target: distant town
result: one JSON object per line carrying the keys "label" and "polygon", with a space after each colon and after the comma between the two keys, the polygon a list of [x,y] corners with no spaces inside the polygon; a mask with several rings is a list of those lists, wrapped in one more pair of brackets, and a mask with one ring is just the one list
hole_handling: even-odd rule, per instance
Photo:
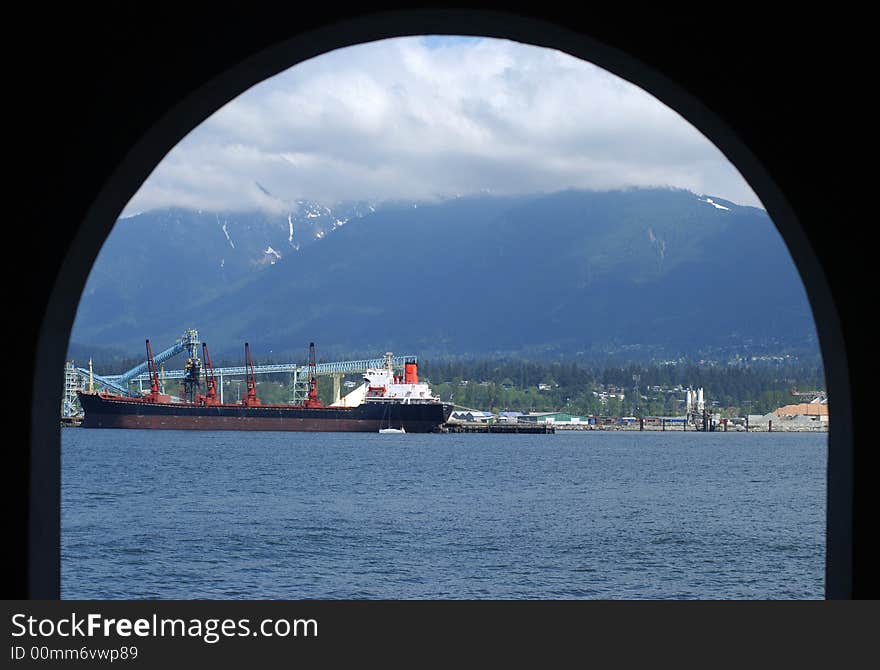
{"label": "distant town", "polygon": [[[705,404],[703,388],[693,389],[671,389],[686,396],[683,413],[669,416],[615,416],[606,414],[582,416],[563,411],[533,412],[508,411],[494,412],[478,410],[458,409],[452,413],[451,421],[488,424],[548,424],[559,430],[674,430],[764,432],[823,432],[828,430],[828,406],[826,393],[822,392],[816,394],[807,402],[785,405],[765,414],[748,414],[744,416],[722,417],[721,412],[709,410]],[[624,393],[598,392],[599,399],[624,399]]]}

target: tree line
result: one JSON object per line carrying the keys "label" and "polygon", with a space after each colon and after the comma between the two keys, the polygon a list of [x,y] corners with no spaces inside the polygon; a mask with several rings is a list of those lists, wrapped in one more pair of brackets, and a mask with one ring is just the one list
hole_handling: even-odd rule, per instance
{"label": "tree line", "polygon": [[794,390],[824,390],[824,374],[821,365],[795,362],[751,365],[701,365],[694,363],[594,367],[573,362],[485,360],[420,361],[420,376],[429,381],[435,393],[443,399],[464,407],[489,411],[565,411],[583,415],[620,416],[647,416],[678,415],[684,411],[685,389],[702,387],[707,404],[724,416],[742,416],[746,414],[765,414],[783,405],[803,401],[790,393]]}

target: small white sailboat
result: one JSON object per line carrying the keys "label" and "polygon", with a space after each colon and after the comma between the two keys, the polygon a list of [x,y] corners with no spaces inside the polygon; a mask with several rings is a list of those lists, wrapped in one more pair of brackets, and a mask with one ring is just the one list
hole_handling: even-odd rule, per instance
{"label": "small white sailboat", "polygon": [[386,411],[385,414],[388,415],[388,422],[386,427],[380,427],[379,432],[381,434],[405,434],[405,430],[402,423],[401,423],[399,428],[395,428],[391,426],[390,411],[390,405],[385,407]]}

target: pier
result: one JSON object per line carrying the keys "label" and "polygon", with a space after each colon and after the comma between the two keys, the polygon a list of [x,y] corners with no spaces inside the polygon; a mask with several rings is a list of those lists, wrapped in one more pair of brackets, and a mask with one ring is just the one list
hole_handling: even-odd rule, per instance
{"label": "pier", "polygon": [[497,433],[512,434],[516,433],[521,434],[555,434],[556,430],[552,424],[496,423],[491,424],[476,422],[457,422],[444,424],[441,428],[441,432],[448,433]]}

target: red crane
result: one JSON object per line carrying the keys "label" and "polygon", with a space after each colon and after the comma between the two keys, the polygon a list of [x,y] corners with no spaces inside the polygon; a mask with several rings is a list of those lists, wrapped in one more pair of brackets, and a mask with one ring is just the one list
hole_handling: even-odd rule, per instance
{"label": "red crane", "polygon": [[153,355],[149,339],[147,339],[146,342],[147,364],[151,385],[150,395],[159,394],[159,381],[158,374]]}
{"label": "red crane", "polygon": [[144,398],[145,401],[152,402],[170,402],[170,396],[161,393],[160,388],[158,370],[154,358],[149,339],[146,342],[147,363],[151,386],[151,390]]}
{"label": "red crane", "polygon": [[310,343],[308,364],[309,376],[308,395],[304,405],[306,407],[321,407],[322,404],[318,396],[316,373],[316,358],[314,341]]}
{"label": "red crane", "polygon": [[206,389],[206,394],[201,397],[201,404],[208,405],[215,405],[219,404],[216,392],[216,381],[213,366],[208,351],[207,344],[203,342],[202,346],[203,350],[203,358],[205,362]]}
{"label": "red crane", "polygon": [[245,342],[245,347],[246,365],[247,395],[242,398],[242,404],[247,406],[260,405],[260,400],[256,394],[256,386],[255,375],[249,347],[249,343]]}

